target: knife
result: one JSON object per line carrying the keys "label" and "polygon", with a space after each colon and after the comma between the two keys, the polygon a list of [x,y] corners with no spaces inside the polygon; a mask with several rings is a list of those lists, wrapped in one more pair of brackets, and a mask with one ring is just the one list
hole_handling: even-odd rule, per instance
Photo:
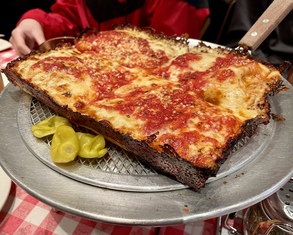
{"label": "knife", "polygon": [[293,8],[293,0],[274,0],[258,19],[238,43],[239,48],[248,48],[248,50],[252,51],[256,50],[259,46],[267,37],[279,24],[288,14]]}

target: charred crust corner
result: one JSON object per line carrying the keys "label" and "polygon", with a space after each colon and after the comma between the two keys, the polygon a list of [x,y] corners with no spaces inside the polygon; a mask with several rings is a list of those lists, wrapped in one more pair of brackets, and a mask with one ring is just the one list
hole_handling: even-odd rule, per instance
{"label": "charred crust corner", "polygon": [[271,116],[274,121],[284,121],[287,119],[282,116],[274,113],[273,113],[272,112]]}
{"label": "charred crust corner", "polygon": [[150,144],[156,139],[157,135],[158,134],[153,134],[147,137],[147,143]]}
{"label": "charred crust corner", "polygon": [[77,34],[76,40],[81,39],[81,38],[86,36],[87,35],[93,35],[91,34],[95,35],[99,33],[98,32],[95,28],[89,27],[84,28],[78,35]]}

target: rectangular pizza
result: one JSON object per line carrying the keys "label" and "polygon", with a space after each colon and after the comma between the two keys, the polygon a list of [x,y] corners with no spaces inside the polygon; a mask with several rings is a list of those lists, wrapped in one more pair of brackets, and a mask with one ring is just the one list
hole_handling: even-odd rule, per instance
{"label": "rectangular pizza", "polygon": [[150,165],[155,169],[198,191],[203,188],[208,178],[216,175],[221,165],[228,158],[230,151],[240,138],[252,135],[259,124],[267,124],[270,120],[270,105],[267,98],[283,89],[281,73],[275,67],[257,61],[234,50],[220,48],[212,48],[202,43],[190,49],[187,38],[168,37],[162,34],[156,34],[153,30],[124,25],[108,31],[98,32],[93,29],[86,29],[76,38],[73,46],[66,43],[46,52],[35,51],[8,64],[4,71],[10,82],[32,95],[58,113],[77,125],[85,127],[104,136],[108,140],[134,154],[143,162]]}

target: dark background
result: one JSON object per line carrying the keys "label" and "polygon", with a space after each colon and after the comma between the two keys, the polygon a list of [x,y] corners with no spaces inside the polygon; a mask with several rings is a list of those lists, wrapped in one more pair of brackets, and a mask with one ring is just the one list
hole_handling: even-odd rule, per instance
{"label": "dark background", "polygon": [[56,1],[54,0],[5,0],[1,2],[0,27],[0,34],[5,34],[5,35],[4,39],[9,40],[11,33],[11,32],[15,27],[18,21],[23,14],[27,11],[34,8],[40,8],[46,11],[50,11],[50,6]]}

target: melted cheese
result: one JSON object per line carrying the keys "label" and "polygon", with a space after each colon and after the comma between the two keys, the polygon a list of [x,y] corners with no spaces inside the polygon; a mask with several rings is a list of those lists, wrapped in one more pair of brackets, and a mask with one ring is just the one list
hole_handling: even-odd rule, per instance
{"label": "melted cheese", "polygon": [[59,48],[42,54],[32,55],[27,59],[20,62],[16,69],[23,79],[28,81],[46,93],[60,106],[66,106],[73,111],[92,117],[97,121],[104,120],[109,121],[113,128],[123,134],[129,134],[132,138],[140,141],[145,140],[152,135],[156,136],[150,146],[160,152],[165,144],[170,145],[180,156],[196,166],[211,168],[216,167],[216,161],[221,158],[230,140],[235,138],[241,134],[243,124],[252,119],[259,117],[268,120],[268,109],[264,108],[266,94],[270,91],[272,85],[279,81],[281,77],[277,71],[244,57],[237,56],[222,50],[212,50],[207,47],[199,47],[189,50],[184,42],[177,42],[152,36],[147,33],[131,29],[123,29],[103,32],[86,36],[78,41],[75,48]]}

